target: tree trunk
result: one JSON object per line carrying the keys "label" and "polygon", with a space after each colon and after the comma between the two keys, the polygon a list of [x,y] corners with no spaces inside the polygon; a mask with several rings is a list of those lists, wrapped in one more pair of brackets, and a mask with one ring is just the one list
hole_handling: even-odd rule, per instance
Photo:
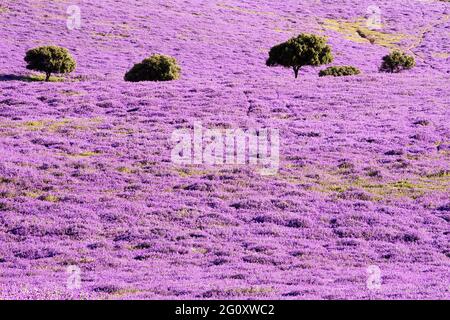
{"label": "tree trunk", "polygon": [[46,76],[45,81],[48,82],[50,78],[51,73],[46,73]]}
{"label": "tree trunk", "polygon": [[296,80],[298,77],[298,75],[300,67],[293,67]]}

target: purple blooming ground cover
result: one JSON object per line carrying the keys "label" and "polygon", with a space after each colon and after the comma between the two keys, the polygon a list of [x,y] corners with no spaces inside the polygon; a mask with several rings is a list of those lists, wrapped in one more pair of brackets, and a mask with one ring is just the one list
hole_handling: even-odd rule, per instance
{"label": "purple blooming ground cover", "polygon": [[[450,295],[450,108],[450,2],[426,0],[257,0],[176,0],[22,1],[2,0],[0,10],[0,299],[448,299]],[[190,131],[196,122],[206,129],[270,128],[279,130],[279,168],[274,175],[261,175],[253,165],[175,164],[171,159],[173,131],[183,129]],[[327,36],[335,58],[331,65],[350,65],[360,68],[361,75],[346,77],[318,77],[319,67],[304,67],[295,81],[292,70],[265,66],[270,47],[304,32]],[[52,82],[33,81],[40,73],[25,69],[25,51],[45,44],[66,47],[77,61],[76,71]],[[136,63],[157,52],[175,57],[182,69],[179,81],[126,83],[122,76]],[[382,56],[397,48],[415,56],[416,67],[397,74],[379,73]],[[73,16],[73,6],[79,9],[79,25]],[[369,20],[382,23],[376,28],[366,27]],[[363,37],[358,30],[365,30],[370,38]]]}

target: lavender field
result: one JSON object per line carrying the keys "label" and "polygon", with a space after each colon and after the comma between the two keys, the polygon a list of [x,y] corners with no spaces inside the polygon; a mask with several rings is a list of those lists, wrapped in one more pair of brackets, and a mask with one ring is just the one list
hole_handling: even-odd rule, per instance
{"label": "lavender field", "polygon": [[[450,299],[450,2],[435,0],[257,0],[135,0],[57,0],[1,0],[0,13],[0,299]],[[268,128],[279,130],[279,164],[276,174],[262,176],[253,165],[178,165],[171,160],[174,130],[192,129],[196,122],[209,129]],[[266,67],[269,48],[302,32],[326,36],[335,58],[331,65],[350,65],[360,68],[361,75],[345,77],[318,77],[318,72],[327,66],[302,68],[296,80],[291,69]],[[25,51],[45,44],[66,47],[77,61],[76,71],[67,75],[54,75],[51,82],[38,81],[42,74],[25,69]],[[175,57],[181,67],[181,78],[174,82],[124,82],[124,74],[136,63],[157,52]],[[399,73],[379,73],[382,57],[397,48],[415,57],[416,67]],[[80,28],[67,28],[68,6],[80,7]],[[372,30],[366,24],[372,7],[379,7],[382,27]],[[68,285],[75,276],[82,282],[74,288]]]}

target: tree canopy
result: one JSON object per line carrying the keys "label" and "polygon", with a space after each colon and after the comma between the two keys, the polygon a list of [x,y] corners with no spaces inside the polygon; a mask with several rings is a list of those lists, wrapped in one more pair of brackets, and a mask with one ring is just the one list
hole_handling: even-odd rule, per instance
{"label": "tree canopy", "polygon": [[27,63],[26,68],[32,70],[43,72],[45,72],[46,76],[45,81],[49,81],[51,73],[69,73],[73,71],[76,66],[76,62],[67,49],[62,47],[56,46],[41,46],[27,51],[24,59]]}
{"label": "tree canopy", "polygon": [[298,37],[294,37],[283,43],[277,45],[272,48],[269,53],[269,57],[266,62],[266,66],[280,66],[288,68],[293,68],[295,76],[297,79],[300,68],[304,66],[319,66],[319,65],[331,63],[333,60],[331,49],[327,42],[326,38],[310,34],[300,34]]}

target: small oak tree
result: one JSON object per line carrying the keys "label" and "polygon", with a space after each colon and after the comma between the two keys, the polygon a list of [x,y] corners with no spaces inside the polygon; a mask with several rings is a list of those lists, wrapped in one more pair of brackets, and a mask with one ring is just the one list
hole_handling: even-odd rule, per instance
{"label": "small oak tree", "polygon": [[304,66],[319,66],[319,65],[331,63],[333,59],[330,46],[328,46],[326,38],[310,34],[300,34],[299,36],[291,38],[286,42],[277,45],[272,48],[269,53],[269,57],[266,62],[266,66],[282,66],[288,68],[293,68],[295,76],[297,79],[300,68]]}
{"label": "small oak tree", "polygon": [[46,76],[45,81],[49,81],[50,77],[52,73],[70,73],[75,69],[76,65],[75,61],[71,55],[68,50],[62,47],[54,46],[41,46],[27,51],[24,59],[27,63],[26,68],[32,70],[43,72],[45,72]]}
{"label": "small oak tree", "polygon": [[395,50],[389,54],[383,57],[383,61],[381,66],[380,71],[384,72],[397,73],[403,70],[412,69],[415,65],[415,61],[414,57],[406,55],[406,54],[397,50]]}

